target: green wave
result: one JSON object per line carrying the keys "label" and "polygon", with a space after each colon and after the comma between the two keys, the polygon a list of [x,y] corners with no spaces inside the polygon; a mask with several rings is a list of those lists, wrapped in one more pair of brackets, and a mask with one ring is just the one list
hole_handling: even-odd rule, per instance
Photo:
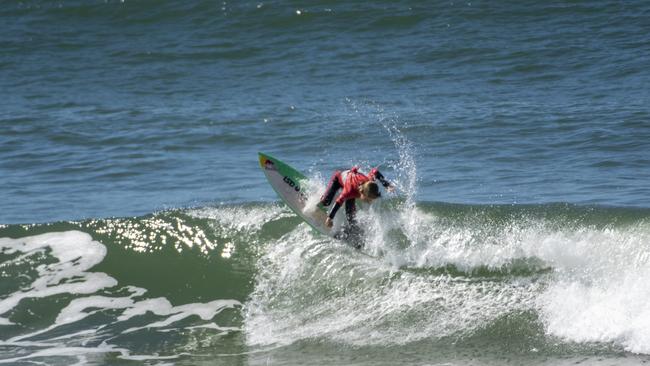
{"label": "green wave", "polygon": [[[305,224],[283,205],[260,203],[170,210],[139,217],[95,219],[83,221],[25,225],[6,225],[0,229],[0,237],[20,237],[60,231],[81,230],[108,247],[108,255],[96,270],[108,273],[122,282],[144,287],[157,294],[181,301],[195,299],[221,297],[244,301],[251,292],[258,259],[269,246]],[[408,215],[408,211],[419,212],[425,219],[416,225],[397,227],[386,232],[380,247],[373,254],[380,256],[401,251],[410,253],[419,248],[423,251],[430,246],[446,246],[442,233],[465,233],[457,244],[471,249],[483,246],[507,246],[515,231],[532,230],[543,235],[552,235],[561,231],[618,229],[622,230],[648,226],[650,211],[645,209],[569,205],[563,203],[543,205],[467,205],[440,203],[421,203],[414,207],[404,207],[404,201],[390,201],[382,209],[388,212],[388,219]],[[551,265],[535,258],[514,256],[495,266],[487,262],[474,265],[468,262],[402,263],[401,269],[421,272],[482,277],[509,275],[528,275],[548,271]],[[310,233],[316,238],[320,235],[314,231]]]}
{"label": "green wave", "polygon": [[[633,328],[596,333],[573,326],[584,320],[582,313],[572,313],[578,308],[598,307],[593,298],[619,299],[622,292],[633,304],[644,296],[636,280],[645,281],[650,233],[649,210],[608,207],[591,207],[562,204],[538,205],[463,205],[443,203],[421,203],[414,205],[395,199],[372,209],[359,210],[359,218],[371,232],[362,253],[312,230],[282,204],[268,203],[234,204],[170,210],[143,216],[25,225],[5,225],[0,228],[0,238],[33,237],[40,234],[84,232],[107,248],[105,257],[89,271],[105,275],[111,281],[91,296],[80,293],[60,293],[23,300],[3,317],[17,324],[5,327],[5,337],[20,336],[30,329],[47,329],[75,301],[90,305],[98,295],[110,315],[110,301],[128,302],[113,317],[147,307],[147,301],[169,301],[173,307],[191,303],[194,310],[210,305],[215,318],[182,321],[183,327],[172,328],[178,341],[172,354],[179,354],[188,341],[183,332],[201,328],[201,335],[213,337],[211,320],[220,332],[214,343],[243,352],[279,346],[347,344],[357,347],[407,345],[412,348],[443,349],[448,346],[498,348],[513,343],[522,355],[533,347],[547,354],[571,354],[602,349],[592,343],[605,342],[610,351],[631,350],[644,353],[643,333]],[[0,290],[0,299],[19,295],[42,277],[39,268],[48,268],[47,276],[56,276],[56,261],[46,252],[33,251],[23,258],[21,253],[2,249],[0,262],[4,269]],[[146,352],[148,343],[143,341],[157,323],[152,314],[122,322],[104,321],[104,339],[117,337],[119,346],[128,343],[129,336],[119,335],[127,329],[140,329],[138,346],[129,351]],[[81,323],[51,330],[59,335],[90,328],[97,319],[87,315]],[[609,329],[597,311],[588,324]],[[158,314],[171,323],[175,315],[158,306]],[[61,286],[78,281],[73,272]],[[81,278],[87,282],[90,275],[84,271]],[[637,314],[632,306],[624,314]],[[76,315],[91,312],[78,308]],[[566,302],[572,298],[580,307]],[[220,306],[231,307],[220,313]]]}

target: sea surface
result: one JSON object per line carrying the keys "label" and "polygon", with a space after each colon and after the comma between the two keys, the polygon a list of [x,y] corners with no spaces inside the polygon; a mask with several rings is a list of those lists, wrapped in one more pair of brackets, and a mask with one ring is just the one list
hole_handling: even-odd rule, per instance
{"label": "sea surface", "polygon": [[[6,0],[0,6],[0,364],[21,365],[635,365],[650,363],[650,3],[642,1],[302,1]],[[305,172],[316,198],[334,169],[378,167],[399,189],[358,212],[367,234],[362,252],[316,233],[280,202],[260,170],[257,155],[261,150]]]}

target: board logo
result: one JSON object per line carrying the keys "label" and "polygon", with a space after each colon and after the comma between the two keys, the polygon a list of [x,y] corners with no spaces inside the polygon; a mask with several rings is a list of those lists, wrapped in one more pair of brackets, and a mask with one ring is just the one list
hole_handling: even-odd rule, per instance
{"label": "board logo", "polygon": [[297,192],[300,192],[300,186],[293,181],[292,179],[287,176],[283,176],[283,181],[289,185],[291,187]]}
{"label": "board logo", "polygon": [[264,166],[265,170],[277,171],[277,169],[275,165],[272,160],[266,159],[264,163]]}

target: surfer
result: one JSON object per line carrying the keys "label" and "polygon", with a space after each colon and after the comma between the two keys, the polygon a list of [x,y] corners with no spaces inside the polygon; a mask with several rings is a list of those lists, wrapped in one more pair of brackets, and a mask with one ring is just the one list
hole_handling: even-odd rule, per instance
{"label": "surfer", "polygon": [[327,189],[321,198],[320,203],[325,207],[329,206],[338,191],[342,190],[328,214],[325,224],[329,227],[333,227],[333,220],[340,207],[345,203],[346,216],[348,220],[348,234],[358,234],[359,230],[355,221],[356,207],[355,200],[360,199],[365,202],[370,203],[381,196],[378,185],[374,182],[377,180],[390,192],[394,191],[394,186],[388,181],[384,177],[377,168],[373,168],[367,176],[359,172],[357,167],[354,167],[349,170],[343,171],[335,171],[330,180]]}

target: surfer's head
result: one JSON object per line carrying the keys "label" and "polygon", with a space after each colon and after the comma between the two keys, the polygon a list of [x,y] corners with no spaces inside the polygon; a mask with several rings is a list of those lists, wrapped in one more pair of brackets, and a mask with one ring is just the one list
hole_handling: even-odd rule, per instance
{"label": "surfer's head", "polygon": [[365,182],[359,187],[360,199],[363,201],[370,202],[377,198],[379,198],[381,195],[377,184],[373,182]]}

